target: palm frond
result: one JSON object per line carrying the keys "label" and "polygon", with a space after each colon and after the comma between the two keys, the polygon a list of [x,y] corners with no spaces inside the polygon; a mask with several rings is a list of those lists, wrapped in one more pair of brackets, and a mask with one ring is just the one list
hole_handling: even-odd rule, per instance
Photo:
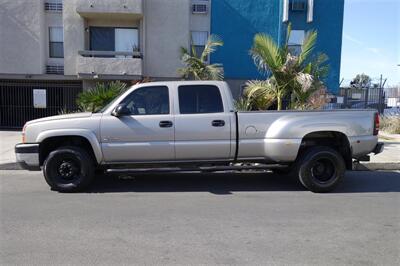
{"label": "palm frond", "polygon": [[301,47],[301,52],[299,56],[299,62],[298,60],[299,65],[300,65],[308,59],[315,47],[316,42],[317,38],[317,32],[313,30],[307,33],[305,38]]}
{"label": "palm frond", "polygon": [[217,47],[223,44],[222,40],[220,40],[218,36],[212,35],[208,38],[204,51],[200,57],[196,54],[195,46],[191,45],[192,51],[191,55],[185,47],[181,47],[181,59],[184,67],[177,69],[177,73],[181,75],[181,77],[185,79],[202,80],[223,80],[224,76],[223,72],[223,68],[221,64],[215,64],[209,65],[206,59],[209,54],[215,51]]}
{"label": "palm frond", "polygon": [[217,35],[210,35],[207,41],[204,49],[200,57],[202,61],[206,61],[209,55],[215,51],[219,46],[223,46],[223,42],[221,38]]}
{"label": "palm frond", "polygon": [[265,34],[259,34],[261,33],[255,35],[254,40],[253,46],[250,51],[250,53],[255,63],[259,70],[266,71],[276,72],[281,67],[283,62],[278,45],[276,43],[271,37]]}
{"label": "palm frond", "polygon": [[252,108],[261,110],[265,110],[269,108],[276,100],[277,96],[277,92],[275,87],[267,80],[252,80],[245,83],[246,89],[243,95],[250,101]]}
{"label": "palm frond", "polygon": [[205,67],[205,71],[207,74],[207,78],[211,80],[222,80],[224,79],[224,75],[223,68],[221,64],[210,64],[212,65],[208,65]]}

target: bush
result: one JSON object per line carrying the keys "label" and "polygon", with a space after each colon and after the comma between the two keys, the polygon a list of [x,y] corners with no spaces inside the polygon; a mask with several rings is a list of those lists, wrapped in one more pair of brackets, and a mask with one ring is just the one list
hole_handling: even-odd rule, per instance
{"label": "bush", "polygon": [[392,134],[400,134],[400,116],[398,115],[389,115],[387,116],[381,116],[380,121],[380,129],[385,132]]}
{"label": "bush", "polygon": [[95,112],[100,110],[110,102],[116,97],[122,93],[127,90],[126,84],[119,81],[114,81],[109,83],[97,83],[94,88],[84,91],[78,95],[77,103],[80,109],[84,111],[91,112]]}

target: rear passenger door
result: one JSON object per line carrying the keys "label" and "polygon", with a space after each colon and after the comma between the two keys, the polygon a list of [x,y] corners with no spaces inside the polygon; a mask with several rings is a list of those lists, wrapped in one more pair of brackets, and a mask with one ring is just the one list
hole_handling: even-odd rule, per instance
{"label": "rear passenger door", "polygon": [[217,86],[211,85],[182,85],[177,87],[178,106],[175,118],[175,148],[176,160],[228,160],[231,156],[231,120],[232,114],[225,112],[220,90]]}

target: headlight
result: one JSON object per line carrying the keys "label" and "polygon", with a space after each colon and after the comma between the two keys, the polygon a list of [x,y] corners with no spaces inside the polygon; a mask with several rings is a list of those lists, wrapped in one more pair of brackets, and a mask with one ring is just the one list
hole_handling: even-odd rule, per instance
{"label": "headlight", "polygon": [[24,142],[26,141],[25,136],[26,124],[25,124],[22,130],[22,143],[26,143]]}

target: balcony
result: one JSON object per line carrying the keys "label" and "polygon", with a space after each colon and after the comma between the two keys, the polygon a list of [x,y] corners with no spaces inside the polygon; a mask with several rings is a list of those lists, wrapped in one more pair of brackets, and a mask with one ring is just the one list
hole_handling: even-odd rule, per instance
{"label": "balcony", "polygon": [[76,12],[80,14],[83,18],[99,18],[103,17],[106,18],[115,17],[121,19],[135,19],[139,18],[143,16],[143,0],[78,0],[76,4]]}
{"label": "balcony", "polygon": [[79,51],[79,55],[77,61],[77,73],[81,78],[116,77],[116,76],[120,79],[142,78],[142,60],[140,52],[126,52],[104,51],[86,51]]}

